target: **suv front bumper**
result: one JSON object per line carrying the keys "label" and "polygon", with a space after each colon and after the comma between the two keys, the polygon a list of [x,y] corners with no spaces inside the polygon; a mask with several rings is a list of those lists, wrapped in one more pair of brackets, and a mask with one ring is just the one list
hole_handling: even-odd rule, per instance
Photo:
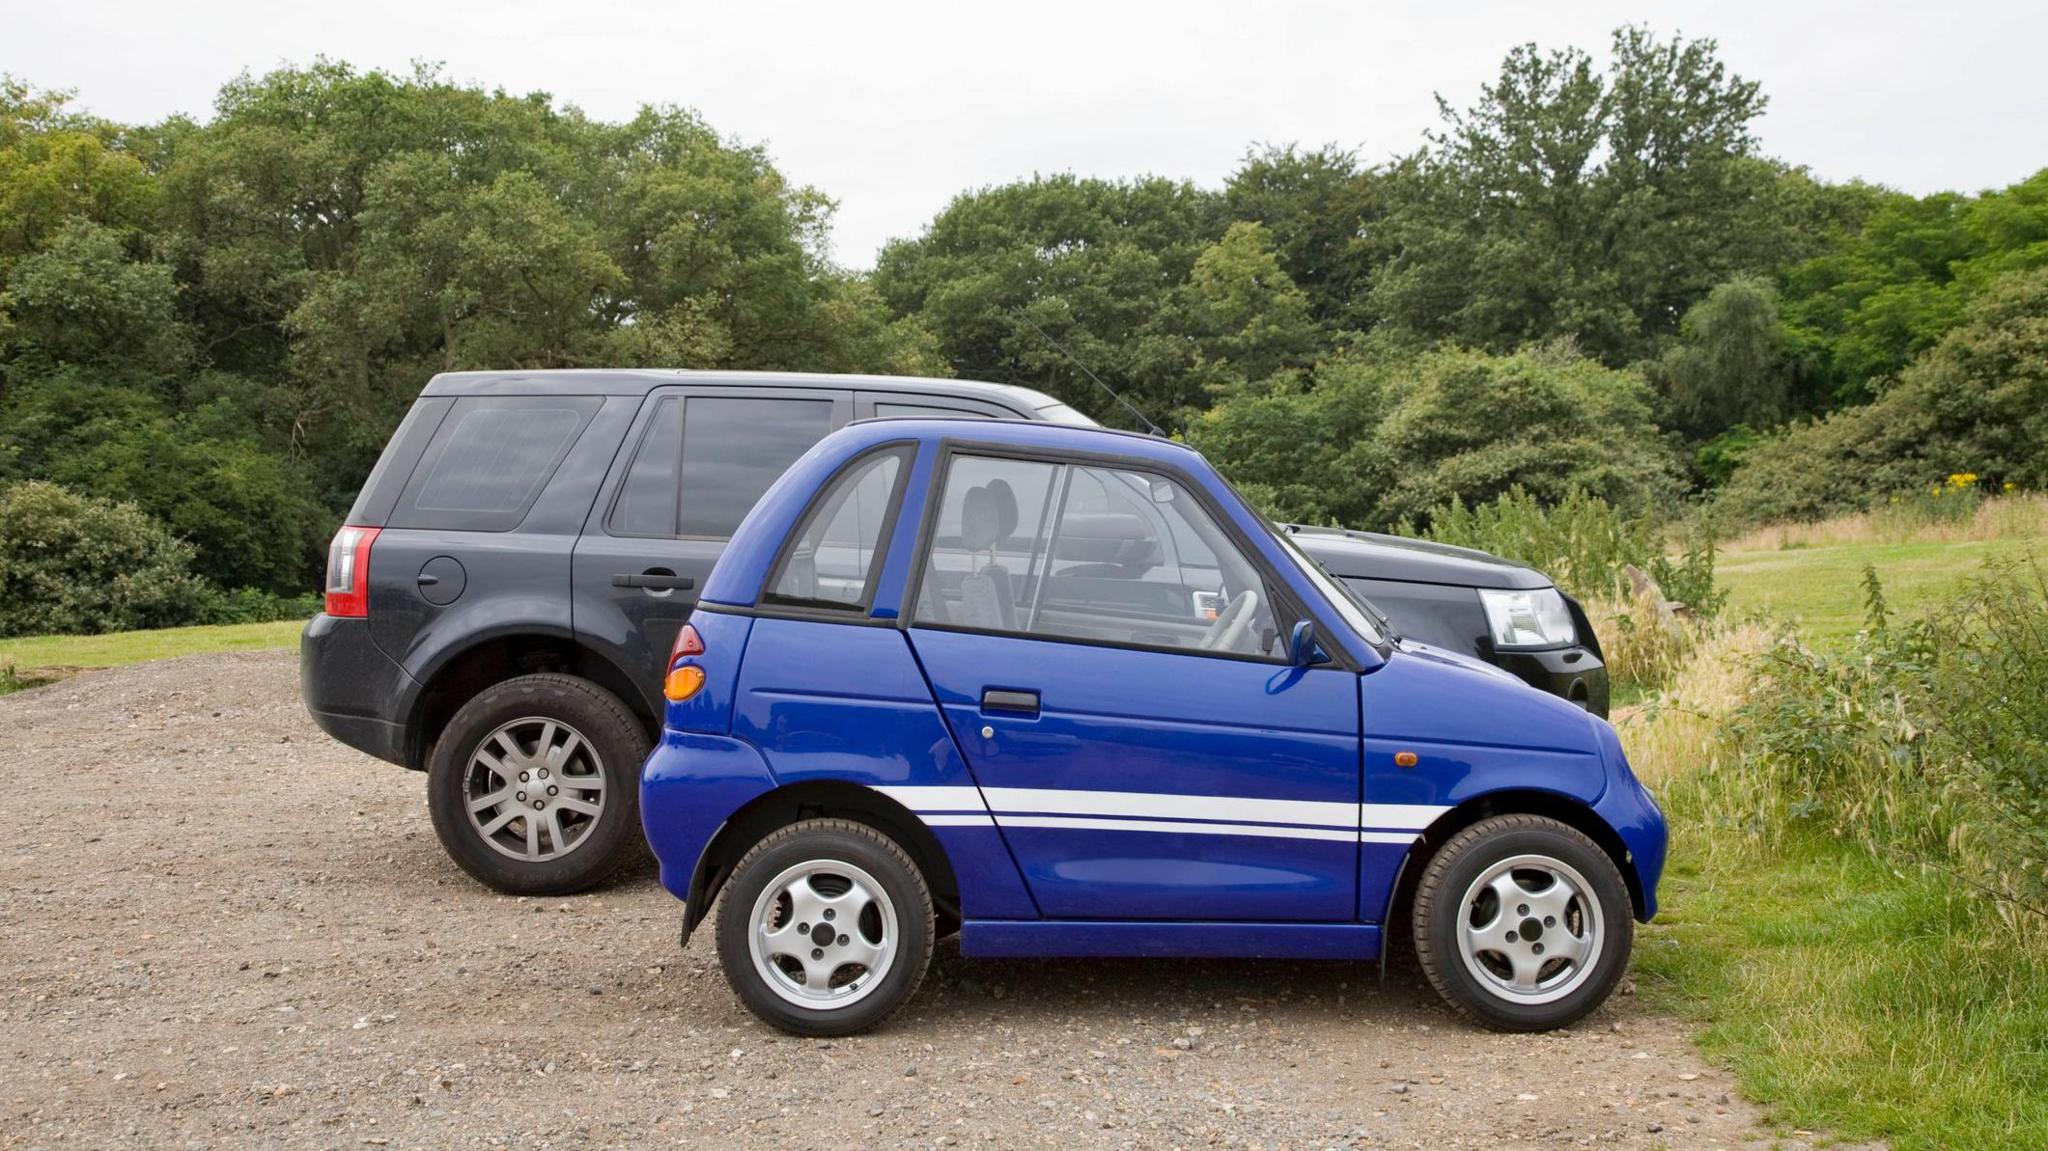
{"label": "suv front bumper", "polygon": [[1609,674],[1601,658],[1586,646],[1539,651],[1494,651],[1485,656],[1489,661],[1534,687],[1581,705],[1594,715],[1605,718],[1609,713],[1610,693]]}
{"label": "suv front bumper", "polygon": [[417,698],[418,684],[374,643],[367,620],[335,617],[323,613],[315,616],[301,635],[300,664],[302,695],[309,713],[322,730],[348,746],[404,767],[418,768],[403,717],[409,710],[409,701]]}

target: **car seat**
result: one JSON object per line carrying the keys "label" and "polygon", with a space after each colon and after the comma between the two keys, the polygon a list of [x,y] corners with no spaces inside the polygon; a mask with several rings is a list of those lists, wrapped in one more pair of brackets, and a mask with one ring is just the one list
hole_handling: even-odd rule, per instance
{"label": "car seat", "polygon": [[957,622],[968,626],[1001,630],[1017,629],[1015,593],[1010,574],[995,558],[995,546],[1016,530],[1019,514],[1014,491],[1006,481],[996,479],[968,490],[963,501],[961,536],[964,546],[972,553],[988,551],[989,560],[960,582],[961,608]]}

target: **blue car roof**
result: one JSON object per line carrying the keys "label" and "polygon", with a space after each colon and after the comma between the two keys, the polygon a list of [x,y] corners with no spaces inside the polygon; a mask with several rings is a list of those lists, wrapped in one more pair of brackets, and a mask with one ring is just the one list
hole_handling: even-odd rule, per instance
{"label": "blue car roof", "polygon": [[[1189,447],[1162,438],[1115,430],[1026,421],[920,417],[857,420],[823,438],[784,472],[741,524],[707,581],[702,598],[719,604],[752,605],[788,530],[809,499],[844,462],[876,446],[895,443],[935,444],[948,439],[1057,452],[1124,456],[1181,470],[1209,468],[1201,456]],[[929,472],[922,468],[910,479],[913,484],[927,481]]]}
{"label": "blue car roof", "polygon": [[[825,437],[785,471],[741,524],[707,580],[701,598],[709,603],[743,608],[754,605],[788,535],[820,489],[850,459],[886,444],[915,444],[918,450],[906,483],[903,517],[886,545],[890,554],[879,585],[884,593],[900,585],[919,526],[923,504],[942,443],[1115,459],[1187,477],[1228,509],[1242,531],[1253,537],[1270,536],[1269,526],[1234,493],[1212,466],[1195,449],[1162,437],[1110,429],[1038,422],[935,418],[886,418],[856,421]],[[1255,544],[1301,599],[1321,600],[1281,554],[1281,545],[1269,538]],[[1364,639],[1334,628],[1327,635],[1350,651],[1358,663],[1378,662]],[[878,599],[875,614],[892,616],[894,611]]]}

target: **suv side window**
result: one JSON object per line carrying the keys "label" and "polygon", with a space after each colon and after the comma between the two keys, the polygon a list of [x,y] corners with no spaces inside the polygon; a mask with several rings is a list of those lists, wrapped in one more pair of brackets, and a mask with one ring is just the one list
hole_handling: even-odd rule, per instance
{"label": "suv side window", "polygon": [[949,464],[914,614],[914,622],[1078,640],[1247,655],[1270,654],[1276,632],[1270,591],[1256,568],[1188,490],[1169,478],[1140,471],[957,455]]}
{"label": "suv side window", "polygon": [[518,526],[602,402],[601,397],[466,397],[456,401],[427,446],[391,517],[390,527],[508,532]]}
{"label": "suv side window", "polygon": [[873,584],[883,557],[882,545],[900,505],[901,481],[915,448],[906,445],[868,454],[846,467],[809,511],[769,581],[764,602],[816,608],[863,610],[870,604]]}
{"label": "suv side window", "polygon": [[751,508],[788,466],[831,431],[833,403],[828,399],[746,398],[697,396],[684,401],[679,535],[728,539]]}
{"label": "suv side window", "polygon": [[921,417],[930,418],[984,419],[997,418],[982,412],[929,405],[877,401],[874,406],[875,416],[881,418]]}
{"label": "suv side window", "polygon": [[680,399],[670,397],[661,399],[644,432],[606,523],[611,534],[623,536],[670,537],[676,533],[682,408]]}

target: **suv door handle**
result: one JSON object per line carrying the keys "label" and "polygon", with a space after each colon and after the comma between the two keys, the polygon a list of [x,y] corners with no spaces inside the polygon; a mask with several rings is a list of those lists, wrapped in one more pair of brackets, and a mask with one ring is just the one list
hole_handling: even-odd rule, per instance
{"label": "suv door handle", "polygon": [[616,573],[610,578],[614,587],[671,590],[687,590],[694,588],[694,578],[667,574],[641,573]]}
{"label": "suv door handle", "polygon": [[981,701],[982,710],[1037,715],[1040,711],[1040,697],[1038,691],[985,689]]}

